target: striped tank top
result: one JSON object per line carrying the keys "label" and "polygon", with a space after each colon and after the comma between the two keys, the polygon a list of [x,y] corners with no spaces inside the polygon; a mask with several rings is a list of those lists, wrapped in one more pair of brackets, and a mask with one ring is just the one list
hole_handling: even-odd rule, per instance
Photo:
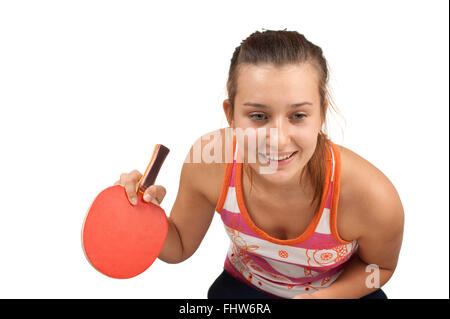
{"label": "striped tank top", "polygon": [[235,135],[233,141],[233,162],[227,163],[220,195],[216,210],[220,215],[231,241],[225,260],[224,269],[236,278],[267,294],[282,298],[291,298],[302,293],[312,293],[333,283],[344,269],[351,256],[357,251],[357,241],[349,242],[343,240],[338,236],[336,219],[340,180],[340,154],[335,144],[330,141],[327,146],[326,170],[324,190],[319,209],[303,234],[294,239],[282,240],[272,237],[256,226],[251,219],[245,205],[242,188],[242,160],[235,161],[240,158]]}

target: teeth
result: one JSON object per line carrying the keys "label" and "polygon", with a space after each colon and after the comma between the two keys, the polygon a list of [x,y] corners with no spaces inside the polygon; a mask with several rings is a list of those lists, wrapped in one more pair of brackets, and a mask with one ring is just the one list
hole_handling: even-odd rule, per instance
{"label": "teeth", "polygon": [[266,158],[267,158],[272,161],[279,161],[289,158],[293,153],[290,154],[285,156],[277,157],[266,156],[266,155],[259,153]]}

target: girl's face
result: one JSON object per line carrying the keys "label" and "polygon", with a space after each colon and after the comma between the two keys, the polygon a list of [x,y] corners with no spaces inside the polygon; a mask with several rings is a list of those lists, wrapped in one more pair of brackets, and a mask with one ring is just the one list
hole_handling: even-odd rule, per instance
{"label": "girl's face", "polygon": [[[234,115],[232,119],[228,118],[230,125],[236,129],[240,128],[245,134],[237,135],[239,146],[244,162],[261,177],[263,181],[272,186],[291,186],[298,183],[302,171],[312,156],[316,148],[317,138],[322,126],[317,73],[313,66],[309,63],[284,65],[280,68],[271,64],[257,65],[241,65],[237,81],[237,92],[235,98]],[[249,161],[250,154],[274,155],[279,161],[257,155],[255,160]],[[224,110],[227,116],[231,107],[229,101],[224,100]],[[273,169],[268,173],[261,174],[261,168],[266,166],[266,172],[270,165]],[[280,160],[286,155],[294,154],[286,160]],[[273,139],[273,128],[277,131],[276,139]],[[249,143],[250,138],[254,139],[257,143]],[[261,136],[261,132],[267,132]]]}

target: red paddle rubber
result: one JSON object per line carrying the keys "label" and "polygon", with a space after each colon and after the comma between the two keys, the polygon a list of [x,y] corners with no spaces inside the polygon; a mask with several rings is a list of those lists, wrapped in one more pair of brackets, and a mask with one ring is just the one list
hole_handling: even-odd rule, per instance
{"label": "red paddle rubber", "polygon": [[85,254],[92,266],[102,273],[110,277],[124,279],[136,276],[143,272],[152,265],[162,249],[167,235],[168,225],[166,214],[162,208],[152,203],[144,202],[142,198],[142,194],[138,194],[138,205],[132,205],[129,201],[124,187],[117,185],[108,188],[101,192],[93,202],[84,223],[82,234],[82,241]]}

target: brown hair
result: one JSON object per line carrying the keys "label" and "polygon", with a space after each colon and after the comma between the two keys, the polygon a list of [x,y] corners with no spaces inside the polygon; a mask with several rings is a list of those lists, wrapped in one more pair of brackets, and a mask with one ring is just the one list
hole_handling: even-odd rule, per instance
{"label": "brown hair", "polygon": [[327,143],[329,139],[327,135],[326,117],[327,105],[333,107],[332,98],[328,89],[328,65],[321,48],[308,41],[305,36],[295,31],[290,31],[282,30],[278,31],[270,30],[266,30],[262,32],[257,31],[241,42],[241,45],[236,48],[232,56],[227,83],[228,99],[231,105],[230,118],[234,117],[234,101],[237,90],[237,80],[240,65],[249,64],[255,65],[268,63],[278,66],[297,63],[311,63],[317,71],[319,80],[320,110],[322,122],[325,124],[325,130],[321,130],[318,135],[316,148],[314,154],[301,174],[300,179],[302,179],[306,171],[309,173],[314,191],[314,195],[310,205],[312,206],[316,199],[319,199],[315,212],[318,210],[323,193],[324,182],[326,166],[326,151]]}

